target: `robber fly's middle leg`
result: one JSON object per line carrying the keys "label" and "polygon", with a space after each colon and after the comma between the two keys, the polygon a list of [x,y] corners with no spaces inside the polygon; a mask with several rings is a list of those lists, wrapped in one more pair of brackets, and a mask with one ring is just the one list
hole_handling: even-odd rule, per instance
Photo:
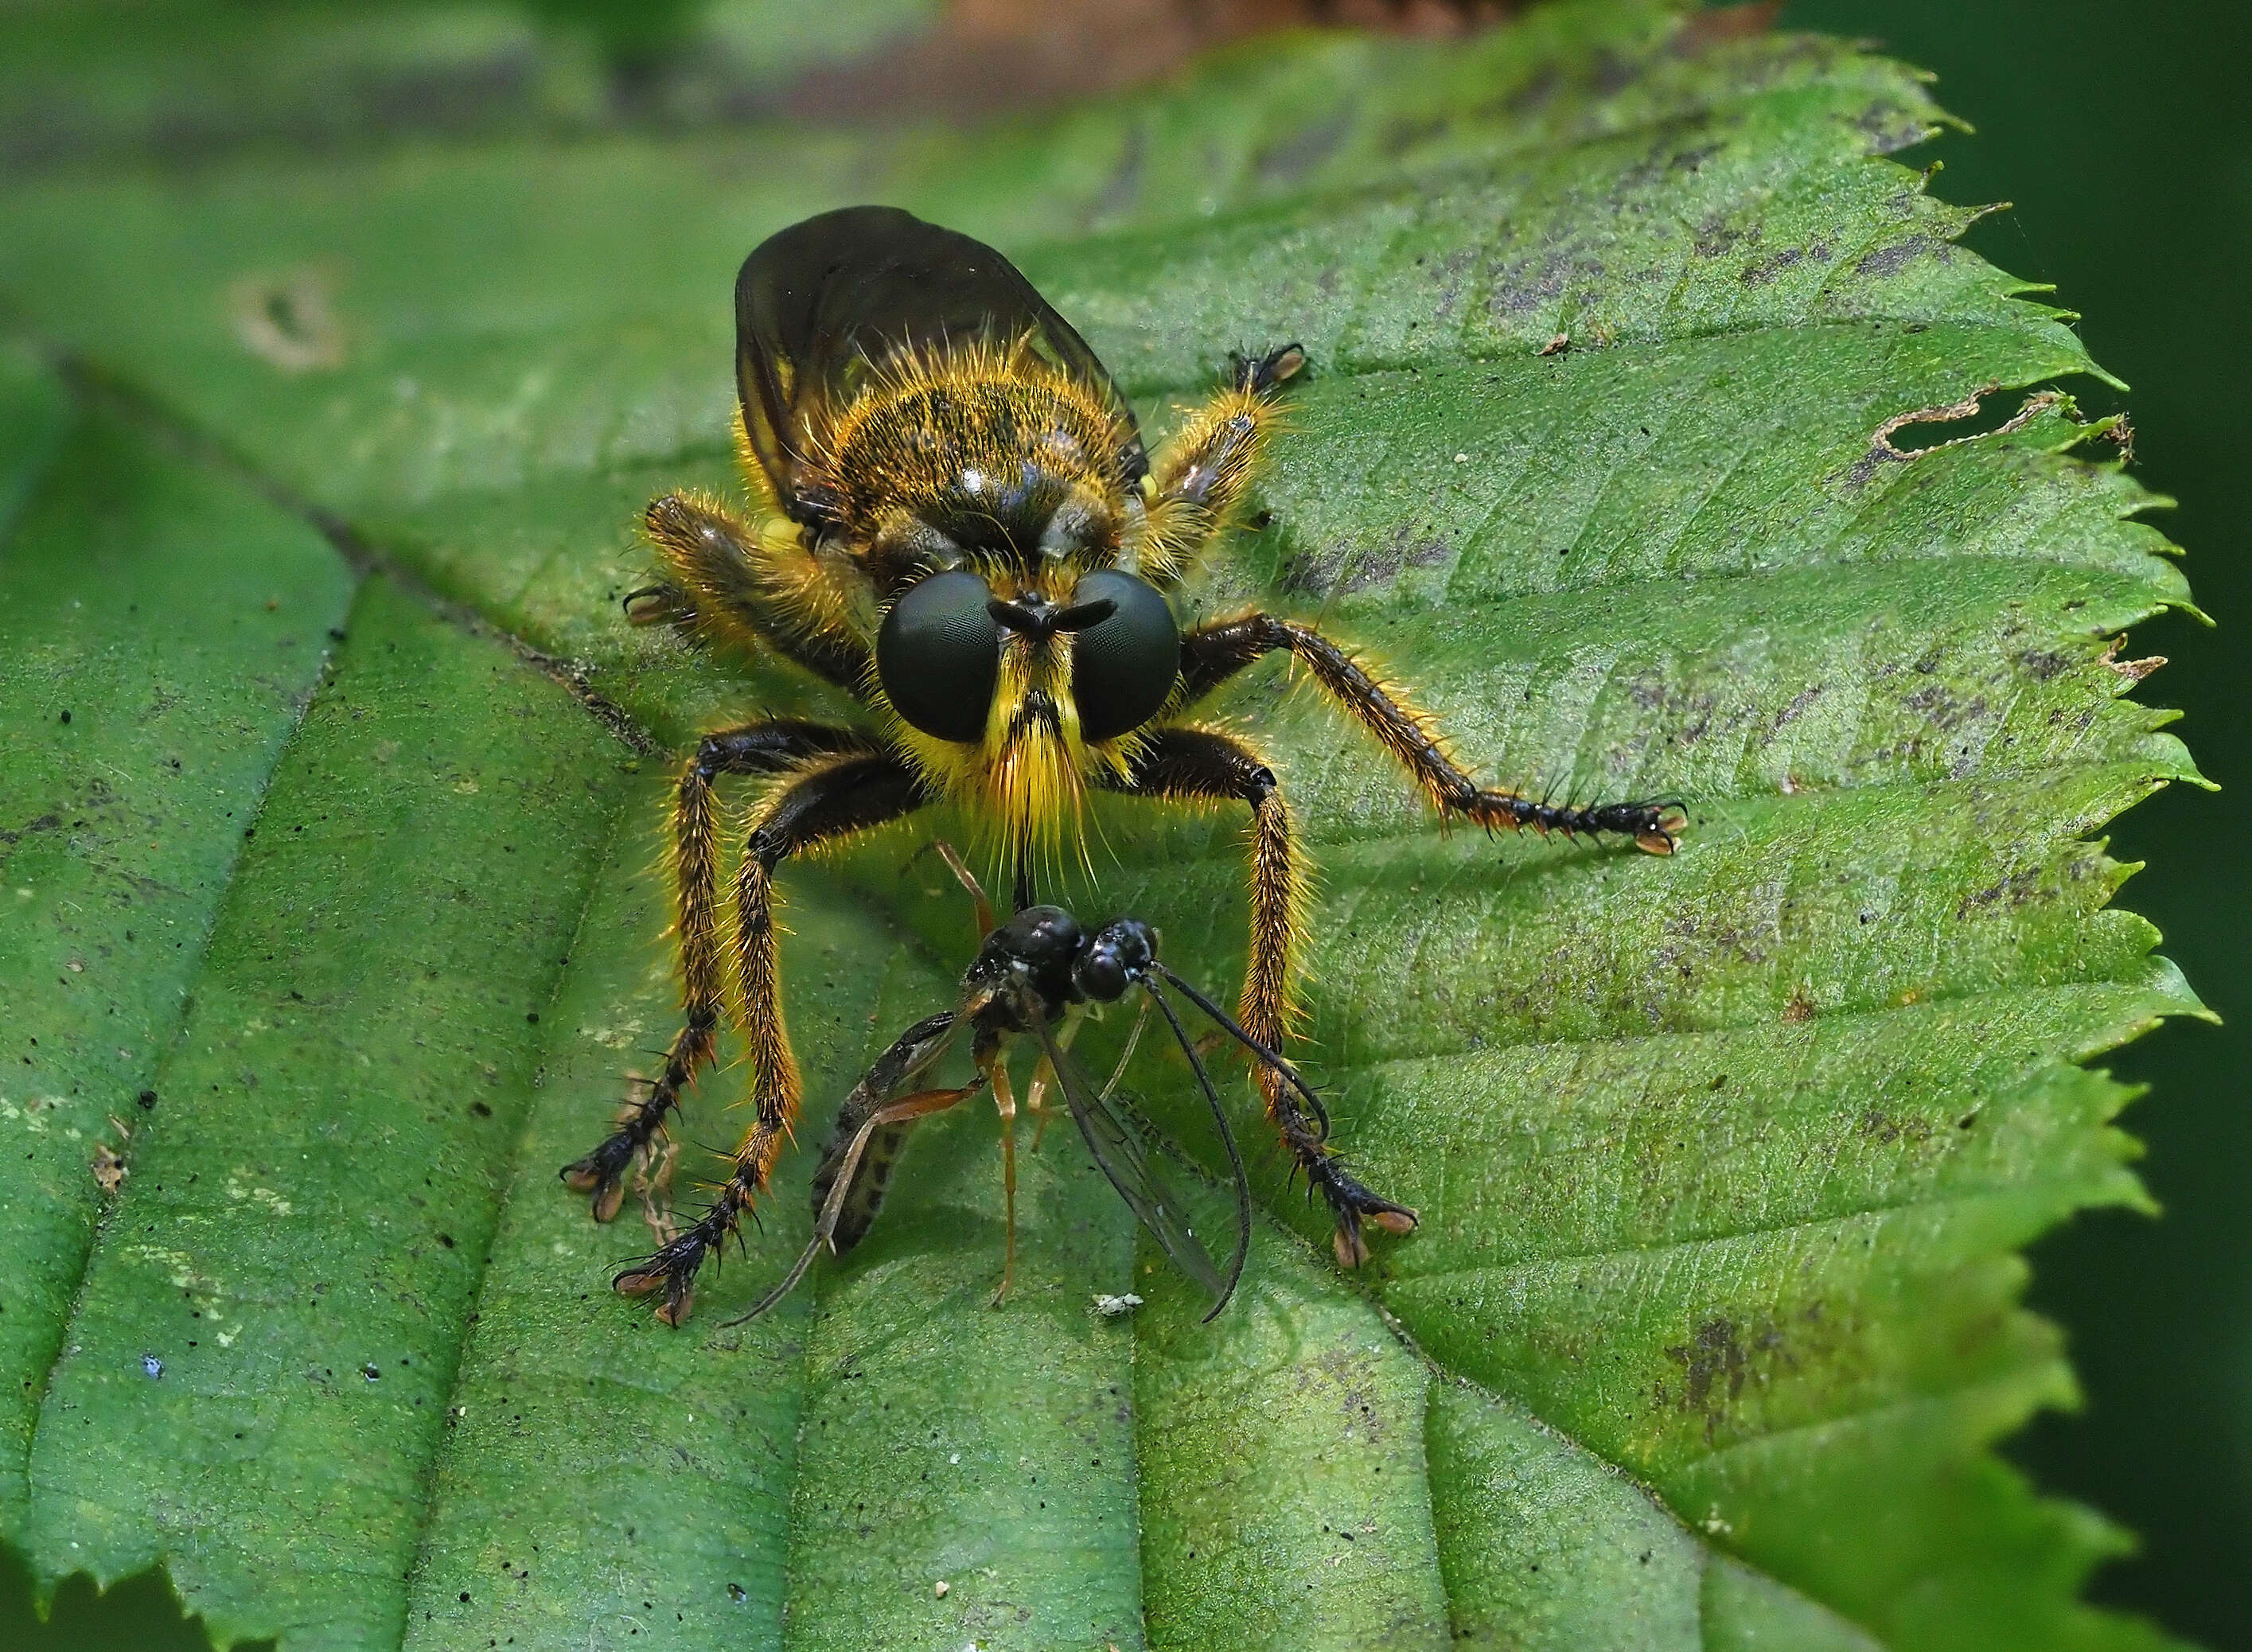
{"label": "robber fly's middle leg", "polygon": [[[1295,1011],[1296,956],[1303,942],[1307,900],[1302,858],[1295,843],[1290,817],[1275,776],[1255,751],[1231,734],[1216,729],[1169,726],[1157,731],[1146,747],[1127,789],[1140,795],[1181,802],[1232,800],[1247,804],[1252,812],[1250,949],[1237,1014],[1243,1028],[1268,1051],[1281,1052]],[[1354,1267],[1368,1259],[1364,1225],[1397,1234],[1412,1232],[1418,1219],[1414,1211],[1376,1194],[1352,1175],[1328,1140],[1327,1120],[1310,1112],[1296,1090],[1263,1064],[1255,1071],[1271,1122],[1286,1150],[1332,1211],[1334,1251],[1343,1267]]]}

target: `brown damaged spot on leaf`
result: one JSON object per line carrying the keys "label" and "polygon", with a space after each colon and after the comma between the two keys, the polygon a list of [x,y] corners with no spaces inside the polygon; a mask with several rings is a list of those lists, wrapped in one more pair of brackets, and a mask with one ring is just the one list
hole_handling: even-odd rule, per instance
{"label": "brown damaged spot on leaf", "polygon": [[344,339],[335,317],[329,278],[316,268],[302,267],[285,272],[247,274],[228,288],[226,304],[236,339],[251,353],[290,374],[342,367],[345,358]]}
{"label": "brown damaged spot on leaf", "polygon": [[2121,659],[2117,656],[2127,640],[2123,634],[2111,638],[2100,656],[2100,663],[2123,679],[2128,685],[2137,684],[2169,663],[2167,656],[2155,655],[2137,659]]}
{"label": "brown damaged spot on leaf", "polygon": [[1909,411],[1887,419],[1873,431],[1868,451],[1843,475],[1846,486],[1858,489],[1867,484],[1880,468],[1889,463],[1908,463],[1928,453],[1992,437],[2013,434],[2043,413],[2058,408],[2069,413],[2074,403],[2061,392],[2042,391],[2027,397],[2017,413],[1995,429],[1905,448],[1893,440],[1903,430],[1922,424],[1941,425],[1974,419],[1980,413],[1984,398],[2000,390],[2000,384],[1990,381],[1960,401]]}
{"label": "brown damaged spot on leaf", "polygon": [[1715,45],[1764,33],[1772,28],[1783,8],[1782,0],[1754,0],[1750,3],[1718,7],[1699,13],[1685,22],[1669,44],[1669,49],[1680,57],[1695,57]]}
{"label": "brown damaged spot on leaf", "polygon": [[[1193,5],[1160,0],[955,0],[931,29],[885,42],[858,59],[808,73],[781,99],[783,112],[796,119],[833,123],[890,123],[933,115],[967,119],[1003,110],[1042,107],[1148,82],[1199,53],[1258,33],[1311,24],[1427,37],[1458,36],[1506,20],[1519,9],[1515,0],[1211,0]],[[1324,156],[1324,117],[1269,152],[1283,174],[1309,170]]]}

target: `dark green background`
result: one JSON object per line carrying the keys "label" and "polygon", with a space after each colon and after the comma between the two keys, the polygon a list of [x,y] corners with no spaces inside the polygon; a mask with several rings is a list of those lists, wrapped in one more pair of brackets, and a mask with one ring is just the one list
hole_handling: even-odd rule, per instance
{"label": "dark green background", "polygon": [[[2252,725],[2245,718],[2244,626],[2252,608],[2252,570],[2244,559],[2247,338],[2252,266],[2252,18],[2239,0],[2165,0],[2130,6],[2082,0],[1797,0],[1783,24],[1878,38],[1892,53],[1936,72],[1940,101],[1978,129],[1930,147],[1945,165],[1936,192],[1957,202],[2013,201],[2016,209],[1979,225],[1969,244],[2013,274],[2056,284],[2096,358],[2130,383],[2138,476],[2180,505],[2160,526],[2188,552],[2184,566],[2216,631],[2172,615],[2137,634],[2133,652],[2171,657],[2142,697],[2190,710],[2183,732],[2221,795],[2177,787],[2125,817],[2114,836],[2121,859],[2150,861],[2123,899],[2164,929],[2166,950],[2228,1026],[2178,1023],[2120,1056],[2115,1070],[2153,1087],[2126,1122],[2150,1147],[2142,1171],[2166,1213],[2158,1223],[2120,1211],[2087,1214],[2035,1249],[2033,1301],[2066,1324],[2089,1403],[2080,1416],[2043,1419],[2012,1451],[2047,1488],[2083,1498],[2144,1535],[2144,1552],[2098,1575],[2096,1599],[2146,1612],[2215,1648],[2252,1648],[2252,1110],[2247,1107],[2252,1000],[2242,961],[2252,899],[2234,826],[2252,791]],[[2089,405],[2115,405],[2098,387]]]}
{"label": "dark green background", "polygon": [[[2017,210],[1981,224],[1970,243],[2005,269],[2057,286],[2098,360],[2131,383],[2140,478],[2182,503],[2164,529],[2189,552],[2189,574],[2219,633],[2170,618],[2136,638],[2135,651],[2172,657],[2144,698],[2193,709],[2186,733],[2223,796],[2177,788],[2129,816],[2116,838],[2123,858],[2151,861],[2126,899],[2165,928],[2169,950],[2229,1028],[2179,1024],[2124,1054],[2117,1066],[2157,1092],[2129,1121],[2150,1145],[2146,1179],[2168,1213],[2159,1223],[2116,1211],[2084,1217],[2036,1251],[2033,1301],[2068,1325],[2089,1403],[2081,1416],[2044,1419],[2013,1449],[2046,1487],[2082,1497],[2144,1534],[2145,1552],[2103,1573],[2094,1593],[2107,1603],[2143,1610],[2215,1648],[2252,1647],[2252,1420],[2242,1399],[2252,1379],[2252,1225],[2241,1190],[2252,1174],[2252,1115],[2243,1105],[2252,1002],[2237,961],[2248,901],[2230,821],[2252,784],[2252,725],[2230,705],[2242,684],[2238,622],[2252,604],[2252,571],[2239,556],[2248,278],[2252,267],[2252,28],[2239,0],[2159,0],[2139,7],[2075,0],[1797,0],[1782,24],[1878,38],[1896,55],[1937,71],[1942,101],[1979,128],[1932,147],[1947,169],[1936,192],[1957,202],[2013,200]],[[136,1579],[97,1604],[79,1580],[43,1627],[30,1619],[26,1579],[0,1554],[0,1644],[14,1649],[200,1647],[159,1579]],[[2074,389],[2097,411],[2115,404],[2100,385]]]}

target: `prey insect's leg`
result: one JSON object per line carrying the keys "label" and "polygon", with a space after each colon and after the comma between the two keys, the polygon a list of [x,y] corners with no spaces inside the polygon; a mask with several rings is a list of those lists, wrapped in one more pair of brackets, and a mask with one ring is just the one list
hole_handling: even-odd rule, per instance
{"label": "prey insect's leg", "polygon": [[1149,994],[1144,993],[1127,1038],[1111,1073],[1100,1093],[1106,1100],[1115,1093],[1130,1062],[1149,1020],[1153,1000]]}
{"label": "prey insect's leg", "polygon": [[[1304,925],[1305,892],[1303,870],[1293,843],[1289,816],[1275,777],[1252,749],[1229,735],[1211,730],[1169,726],[1157,731],[1136,770],[1129,789],[1139,795],[1181,800],[1233,800],[1248,803],[1253,814],[1250,954],[1237,1015],[1245,1031],[1270,1051],[1279,1050],[1295,1013],[1295,955]],[[1326,1123],[1309,1111],[1290,1086],[1262,1063],[1255,1068],[1269,1116],[1286,1149],[1329,1204],[1335,1219],[1334,1246],[1341,1264],[1356,1267],[1369,1254],[1360,1229],[1365,1221],[1401,1234],[1416,1225],[1413,1211],[1377,1196],[1351,1175],[1326,1141]]]}
{"label": "prey insect's leg", "polygon": [[922,1117],[949,1108],[983,1087],[983,1077],[960,1087],[921,1092],[882,1107],[865,1119],[834,1162],[835,1178],[817,1204],[814,1235],[788,1274],[754,1307],[726,1325],[738,1325],[763,1314],[794,1288],[824,1246],[837,1252],[851,1248],[851,1242],[837,1243],[837,1233],[857,1181],[859,1164],[868,1144],[880,1134],[904,1135],[904,1127]]}
{"label": "prey insect's leg", "polygon": [[775,773],[812,758],[868,750],[868,738],[854,731],[796,719],[775,719],[705,735],[683,771],[675,798],[673,871],[683,994],[683,1024],[666,1053],[664,1066],[645,1095],[625,1109],[613,1133],[593,1151],[563,1169],[560,1177],[574,1190],[590,1194],[594,1218],[606,1222],[614,1217],[622,1198],[624,1170],[660,1128],[699,1069],[713,1058],[723,999],[716,892],[717,834],[713,787],[721,775]]}
{"label": "prey insect's leg", "polygon": [[1016,1245],[1016,1183],[1015,1125],[1017,1107],[1005,1066],[1005,1050],[997,1049],[983,1067],[990,1081],[1002,1123],[1005,1224],[1004,1273],[990,1303],[997,1308],[1005,1298],[1012,1279]]}
{"label": "prey insect's leg", "polygon": [[1672,802],[1637,802],[1578,807],[1536,801],[1504,788],[1481,787],[1458,766],[1429,715],[1414,705],[1397,687],[1386,684],[1315,628],[1259,612],[1198,628],[1183,638],[1184,705],[1192,705],[1269,651],[1287,650],[1303,663],[1331,699],[1349,712],[1406,768],[1442,815],[1463,818],[1486,829],[1528,827],[1540,832],[1621,834],[1629,836],[1646,853],[1670,855],[1686,823],[1682,809]]}
{"label": "prey insect's leg", "polygon": [[740,1214],[761,1190],[797,1109],[801,1080],[788,1040],[781,1003],[772,900],[773,873],[782,860],[805,849],[886,823],[913,810],[925,801],[914,774],[901,760],[886,753],[860,751],[836,756],[801,768],[754,811],[736,889],[736,958],[742,1019],[752,1074],[751,1098],[757,1116],[736,1149],[733,1170],[702,1217],[671,1244],[616,1276],[615,1287],[630,1295],[665,1290],[657,1316],[676,1326],[690,1309],[694,1276],[705,1256],[738,1229]]}
{"label": "prey insect's leg", "polygon": [[653,501],[644,511],[644,526],[669,579],[634,593],[627,600],[629,616],[637,624],[672,623],[697,640],[775,652],[846,691],[857,693],[868,669],[869,648],[851,623],[849,604],[839,577],[808,547],[794,524],[765,534],[735,518],[714,498],[675,493]]}

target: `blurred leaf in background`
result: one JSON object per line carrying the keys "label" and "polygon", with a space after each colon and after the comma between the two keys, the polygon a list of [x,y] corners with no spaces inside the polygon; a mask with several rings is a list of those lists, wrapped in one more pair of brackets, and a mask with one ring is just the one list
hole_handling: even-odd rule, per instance
{"label": "blurred leaf in background", "polygon": [[[193,1611],[288,1645],[978,1644],[2152,1647],[2155,1633],[2071,1603],[2117,1534],[2083,1510],[2034,1499],[1985,1447],[2073,1386],[2047,1327],[2015,1308],[2017,1247],[2077,1206],[2136,1202],[2114,1083],[2075,1065],[2194,1002],[2085,838],[2186,761],[2110,639],[2186,595],[2104,423],[2036,386],[2096,384],[2075,337],[1954,239],[1971,222],[1894,159],[1939,120],[1913,75],[1831,43],[1761,34],[1763,8],[1709,16],[1623,0],[1538,10],[1518,30],[1442,45],[1331,36],[1250,44],[1150,88],[999,125],[942,121],[885,88],[973,36],[1006,63],[1007,9],[712,7],[660,31],[468,8],[38,8],[0,90],[0,133],[21,170],[0,210],[9,548],[0,598],[20,740],[5,758],[17,924],[0,965],[26,1005],[1,1337],[16,1404],[0,1517],[40,1578],[170,1569]],[[1314,1010],[1319,1068],[1356,1156],[1427,1219],[1368,1279],[1341,1281],[1273,1164],[1251,1276],[1230,1316],[1201,1329],[1088,1165],[1055,1143],[1033,1165],[1019,1294],[988,1314],[998,1198],[982,1121],[925,1128],[877,1236],[769,1322],[728,1331],[803,1232],[802,1155],[751,1253],[676,1336],[602,1288],[629,1237],[593,1228],[553,1182],[671,1015],[651,842],[671,749],[729,712],[835,707],[774,672],[733,677],[618,620],[637,505],[667,486],[727,483],[728,278],[758,236],[810,210],[890,198],[999,241],[1077,322],[1157,427],[1245,342],[1285,328],[1314,352],[1252,537],[1207,599],[1298,605],[1400,662],[1481,759],[1514,779],[1693,799],[1693,840],[1671,864],[1577,845],[1449,840],[1334,719],[1255,676],[1231,705],[1274,744],[1326,871]],[[899,870],[921,827],[789,878],[792,1014],[818,1099],[946,992],[965,948],[958,899]],[[1142,910],[1214,985],[1241,961],[1236,828],[1121,810],[1107,822],[1100,906]],[[1193,1142],[1177,1071],[1149,1059],[1138,1077],[1159,1118]],[[1123,1323],[1086,1306],[1129,1285],[1150,1304]],[[113,1194],[91,1174],[97,1142],[129,1172]]]}

